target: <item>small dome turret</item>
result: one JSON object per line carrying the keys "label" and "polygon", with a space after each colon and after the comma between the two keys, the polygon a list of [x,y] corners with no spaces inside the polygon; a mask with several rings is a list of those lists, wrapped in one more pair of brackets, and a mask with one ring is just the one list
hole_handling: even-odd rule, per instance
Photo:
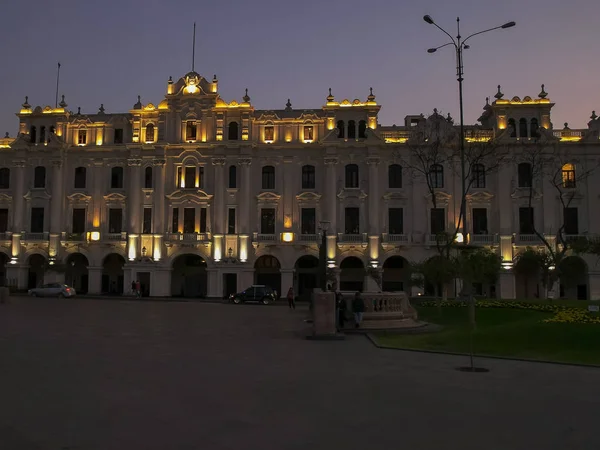
{"label": "small dome turret", "polygon": [[251,99],[248,95],[248,89],[246,88],[245,90],[245,94],[243,98],[243,100],[245,103],[249,103]]}
{"label": "small dome turret", "polygon": [[367,99],[368,99],[369,102],[373,102],[374,101],[376,97],[373,93],[373,89],[374,88],[370,87],[370,93]]}
{"label": "small dome turret", "polygon": [[60,101],[59,106],[62,108],[66,108],[68,106],[66,102],[65,101],[65,95],[62,95],[61,102]]}
{"label": "small dome turret", "polygon": [[332,94],[332,90],[333,89],[329,88],[329,95],[327,97],[327,102],[334,102],[335,100],[334,96]]}
{"label": "small dome turret", "polygon": [[31,107],[31,106],[28,102],[28,96],[25,96],[25,101],[22,105],[23,108],[26,109],[30,109]]}
{"label": "small dome turret", "polygon": [[142,109],[141,98],[141,97],[139,94],[137,97],[137,102],[133,107],[133,109]]}

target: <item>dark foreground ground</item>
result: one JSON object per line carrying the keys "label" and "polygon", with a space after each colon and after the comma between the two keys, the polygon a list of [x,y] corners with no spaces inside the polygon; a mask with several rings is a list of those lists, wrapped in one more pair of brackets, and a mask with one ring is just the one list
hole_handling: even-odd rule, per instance
{"label": "dark foreground ground", "polygon": [[364,336],[349,336],[345,341],[317,342],[305,340],[304,311],[290,312],[286,307],[237,306],[220,304],[37,299],[19,298],[9,305],[0,305],[0,450],[185,450],[258,449],[484,449],[600,449],[600,433],[596,432],[600,414],[600,369],[493,360],[477,361],[492,371],[486,374],[469,374],[453,370],[468,361],[460,357],[376,349]]}

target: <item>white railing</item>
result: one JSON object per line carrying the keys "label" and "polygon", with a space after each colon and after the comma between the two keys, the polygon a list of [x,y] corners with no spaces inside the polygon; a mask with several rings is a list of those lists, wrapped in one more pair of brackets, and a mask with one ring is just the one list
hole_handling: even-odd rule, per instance
{"label": "white railing", "polygon": [[106,233],[104,236],[105,240],[110,241],[125,241],[127,238],[127,233],[125,232],[121,232],[119,233]]}
{"label": "white railing", "polygon": [[367,238],[366,233],[350,234],[342,233],[338,233],[338,241],[341,243],[365,243],[367,242]]}
{"label": "white railing", "polygon": [[271,234],[259,233],[255,232],[253,236],[253,240],[256,242],[277,242],[277,235],[275,234]]}
{"label": "white railing", "polygon": [[447,235],[441,234],[430,234],[428,235],[427,236],[427,241],[428,245],[433,246],[438,245],[438,243],[441,245],[445,245],[447,242],[449,238]]}
{"label": "white railing", "polygon": [[25,240],[34,241],[44,241],[49,239],[49,234],[48,232],[44,232],[38,233],[26,232],[28,233],[24,233],[23,239]]}
{"label": "white railing", "polygon": [[321,238],[321,234],[299,234],[298,237],[298,241],[301,242],[319,242]]}
{"label": "white railing", "polygon": [[0,234],[0,240],[10,240],[12,237],[12,233],[10,232],[3,232],[1,233]]}
{"label": "white railing", "polygon": [[393,234],[383,233],[382,236],[382,241],[385,243],[390,243],[405,244],[410,242],[409,235],[403,234]]}
{"label": "white railing", "polygon": [[533,244],[541,244],[541,240],[537,235],[533,234],[520,234],[516,235],[516,240],[518,244],[526,245]]}
{"label": "white railing", "polygon": [[498,243],[498,236],[496,235],[484,234],[472,234],[470,237],[470,241],[472,244],[483,245],[493,245]]}
{"label": "white railing", "polygon": [[175,242],[179,241],[188,242],[208,242],[211,238],[210,233],[168,233],[166,241]]}

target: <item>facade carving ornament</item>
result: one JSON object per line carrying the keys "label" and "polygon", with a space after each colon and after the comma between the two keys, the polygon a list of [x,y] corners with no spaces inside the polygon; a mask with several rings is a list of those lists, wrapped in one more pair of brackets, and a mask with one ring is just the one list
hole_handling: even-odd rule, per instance
{"label": "facade carving ornament", "polygon": [[133,167],[141,166],[142,161],[140,160],[142,159],[137,159],[133,158],[135,159],[128,159],[128,166]]}
{"label": "facade carving ornament", "polygon": [[118,203],[123,204],[126,202],[127,198],[126,196],[120,193],[111,193],[109,194],[104,196],[104,199],[106,203]]}
{"label": "facade carving ornament", "polygon": [[213,158],[212,160],[212,164],[216,166],[224,166],[226,162],[226,159],[224,158]]}
{"label": "facade carving ornament", "polygon": [[366,162],[367,162],[368,165],[375,165],[375,166],[379,164],[380,162],[380,158],[378,157],[369,157]]}
{"label": "facade carving ornament", "polygon": [[324,160],[324,164],[327,165],[333,165],[338,164],[339,160],[339,158],[337,157],[325,157]]}
{"label": "facade carving ornament", "polygon": [[317,202],[321,199],[322,195],[314,192],[304,192],[296,196],[296,200],[300,203],[313,203]]}
{"label": "facade carving ornament", "polygon": [[78,192],[71,195],[67,196],[67,199],[70,204],[79,203],[83,203],[88,204],[92,199],[92,197],[83,193],[79,192]]}
{"label": "facade carving ornament", "polygon": [[24,168],[26,165],[26,161],[22,160],[17,160],[13,161],[13,166],[17,168]]}
{"label": "facade carving ornament", "polygon": [[239,158],[238,160],[238,164],[242,166],[250,166],[252,162],[252,159],[250,158]]}
{"label": "facade carving ornament", "polygon": [[154,159],[152,162],[154,166],[164,166],[166,164],[166,160],[164,159]]}
{"label": "facade carving ornament", "polygon": [[63,163],[63,161],[61,160],[53,160],[52,163],[52,167],[60,169],[62,167]]}

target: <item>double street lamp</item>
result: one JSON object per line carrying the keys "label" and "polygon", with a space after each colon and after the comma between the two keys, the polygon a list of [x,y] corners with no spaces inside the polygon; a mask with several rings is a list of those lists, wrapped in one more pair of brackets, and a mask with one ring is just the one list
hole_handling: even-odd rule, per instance
{"label": "double street lamp", "polygon": [[463,50],[470,48],[466,43],[471,37],[494,30],[514,27],[516,22],[512,21],[499,26],[480,31],[472,34],[463,39],[460,33],[460,18],[457,17],[457,35],[455,39],[445,30],[436,23],[429,15],[424,15],[423,20],[428,23],[435,26],[449,37],[451,41],[438,47],[428,49],[427,53],[435,53],[437,50],[450,45],[454,46],[456,53],[457,79],[459,86],[460,131],[460,153],[461,175],[461,185],[462,193],[459,223],[462,223],[463,237],[465,243],[469,232],[468,231],[466,220],[466,180],[464,134],[463,101]]}

